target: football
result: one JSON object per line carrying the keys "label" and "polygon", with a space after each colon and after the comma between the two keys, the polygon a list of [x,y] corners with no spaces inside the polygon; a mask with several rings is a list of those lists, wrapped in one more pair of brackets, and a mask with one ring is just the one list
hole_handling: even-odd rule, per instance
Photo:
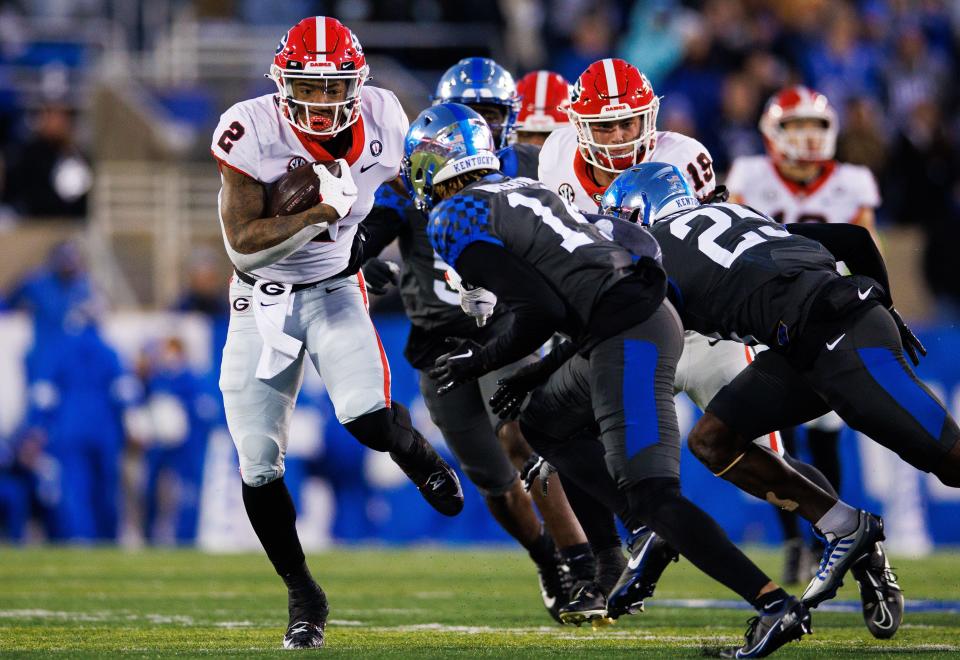
{"label": "football", "polygon": [[[268,186],[267,194],[266,213],[267,217],[283,216],[297,214],[315,206],[320,201],[319,179],[313,169],[313,163],[307,163],[288,172]],[[320,162],[337,177],[340,173],[340,166],[336,161]]]}

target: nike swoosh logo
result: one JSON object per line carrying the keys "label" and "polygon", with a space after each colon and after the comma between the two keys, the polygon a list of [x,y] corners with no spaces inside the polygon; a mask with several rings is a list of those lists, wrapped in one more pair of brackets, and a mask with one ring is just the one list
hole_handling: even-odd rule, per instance
{"label": "nike swoosh logo", "polygon": [[377,164],[378,163],[374,163],[369,165],[360,167],[360,172],[361,174],[365,172]]}
{"label": "nike swoosh logo", "polygon": [[646,542],[640,552],[633,556],[628,560],[628,568],[631,570],[636,570],[641,564],[652,539],[652,538]]}
{"label": "nike swoosh logo", "polygon": [[838,343],[845,337],[845,333],[832,342],[826,343],[827,350],[830,351],[834,350]]}
{"label": "nike swoosh logo", "polygon": [[277,305],[280,303],[261,303],[261,307],[268,307]]}
{"label": "nike swoosh logo", "polygon": [[546,595],[542,595],[542,597],[544,604],[548,610],[554,607],[556,601],[556,597],[547,597]]}
{"label": "nike swoosh logo", "polygon": [[460,355],[451,356],[448,360],[459,359],[463,359],[468,358],[473,356],[473,352],[472,349],[467,349],[469,350],[465,353]]}
{"label": "nike swoosh logo", "polygon": [[858,289],[858,296],[861,301],[865,300],[870,293],[874,287],[870,286],[865,292]]}

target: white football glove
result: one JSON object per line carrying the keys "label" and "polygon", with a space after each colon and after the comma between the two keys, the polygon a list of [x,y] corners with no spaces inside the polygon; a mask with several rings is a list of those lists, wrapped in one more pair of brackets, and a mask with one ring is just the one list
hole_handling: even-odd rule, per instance
{"label": "white football glove", "polygon": [[471,288],[463,283],[461,278],[455,270],[448,267],[445,273],[445,279],[451,287],[459,293],[461,309],[469,316],[475,319],[478,327],[483,327],[492,313],[497,301],[496,295],[489,291],[479,287]]}
{"label": "white football glove", "polygon": [[346,216],[357,199],[358,189],[353,180],[349,166],[344,159],[336,159],[340,166],[340,177],[335,176],[323,165],[319,163],[314,163],[313,168],[320,181],[319,189],[322,203],[329,205],[337,212],[338,219]]}
{"label": "white football glove", "polygon": [[465,313],[476,320],[478,327],[484,326],[486,322],[491,315],[497,302],[497,298],[495,294],[485,289],[479,287],[471,289],[462,286],[460,293],[460,306]]}

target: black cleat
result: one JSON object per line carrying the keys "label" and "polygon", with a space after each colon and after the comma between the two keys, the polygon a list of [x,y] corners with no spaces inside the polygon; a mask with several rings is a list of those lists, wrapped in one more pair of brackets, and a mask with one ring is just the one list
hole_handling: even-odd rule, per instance
{"label": "black cleat", "polygon": [[615,619],[625,615],[643,611],[644,600],[652,596],[658,580],[671,561],[678,561],[679,555],[666,541],[647,528],[630,538],[628,549],[630,557],[618,581],[608,596],[608,616]]}
{"label": "black cleat", "polygon": [[884,539],[882,518],[860,510],[858,528],[846,536],[837,538],[827,543],[818,570],[801,597],[807,607],[815,608],[821,603],[834,597],[838,589],[843,583],[843,578],[849,569],[862,558],[873,551],[876,543]]}
{"label": "black cleat", "polygon": [[804,635],[812,633],[810,612],[806,606],[794,597],[791,596],[776,613],[760,614],[750,619],[743,646],[735,648],[722,650],[718,656],[725,658],[758,658],[768,656],[787,643],[798,640]]}
{"label": "black cleat", "polygon": [[606,600],[602,589],[596,582],[584,581],[574,586],[570,600],[565,606],[560,608],[559,613],[560,620],[567,624],[574,624],[578,626],[587,621],[597,621],[606,619],[607,613]]}
{"label": "black cleat", "polygon": [[434,509],[446,516],[455,516],[463,510],[464,498],[460,482],[454,470],[436,451],[420,433],[413,430],[414,441],[409,452],[403,455],[396,452],[390,452],[391,457],[417,487],[423,497]]}
{"label": "black cleat", "polygon": [[308,598],[297,599],[291,593],[288,597],[289,625],[283,639],[283,648],[288,649],[299,649],[322,648],[325,640],[325,626],[329,611],[325,595],[322,590],[317,587],[317,593]]}
{"label": "black cleat", "polygon": [[537,565],[538,577],[541,595],[544,605],[551,617],[559,623],[563,623],[560,617],[560,610],[568,604],[573,583],[570,571],[567,565],[563,563],[559,556],[555,556],[555,560],[549,564]]}
{"label": "black cleat", "polygon": [[894,636],[902,623],[904,608],[904,598],[896,576],[890,568],[882,543],[877,542],[872,552],[857,562],[851,569],[852,574],[856,580],[860,593],[863,617],[867,628],[874,637],[880,639],[888,639]]}

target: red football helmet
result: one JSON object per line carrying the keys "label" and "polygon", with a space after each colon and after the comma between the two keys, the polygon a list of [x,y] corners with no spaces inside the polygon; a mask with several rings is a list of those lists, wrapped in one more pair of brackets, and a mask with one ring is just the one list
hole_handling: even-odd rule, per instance
{"label": "red football helmet", "polygon": [[[837,115],[825,95],[802,86],[793,86],[780,91],[768,101],[759,124],[768,152],[773,159],[797,162],[820,162],[832,160],[835,154],[838,129]],[[789,127],[790,121],[815,120],[813,125]]]}
{"label": "red football helmet", "polygon": [[[304,132],[320,136],[332,136],[355,123],[360,117],[360,94],[369,72],[361,45],[352,31],[334,18],[317,16],[304,19],[287,31],[277,46],[275,57],[268,76],[273,79],[278,88],[284,117],[291,125]],[[341,100],[330,102],[313,102],[295,98],[294,82],[299,80],[321,81],[321,93],[342,96]]]}
{"label": "red football helmet", "polygon": [[[574,86],[568,112],[571,120],[577,130],[580,153],[586,161],[601,169],[612,172],[619,172],[645,160],[653,149],[656,138],[656,123],[659,101],[646,77],[635,67],[623,60],[606,58],[593,63],[580,76]],[[639,132],[637,138],[617,144],[599,142],[594,133],[594,126],[633,117],[639,117]]]}
{"label": "red football helmet", "polygon": [[548,133],[568,123],[567,107],[570,102],[571,85],[559,74],[545,70],[530,72],[517,82],[517,92],[521,102],[521,106],[516,125],[518,131],[529,132]]}

